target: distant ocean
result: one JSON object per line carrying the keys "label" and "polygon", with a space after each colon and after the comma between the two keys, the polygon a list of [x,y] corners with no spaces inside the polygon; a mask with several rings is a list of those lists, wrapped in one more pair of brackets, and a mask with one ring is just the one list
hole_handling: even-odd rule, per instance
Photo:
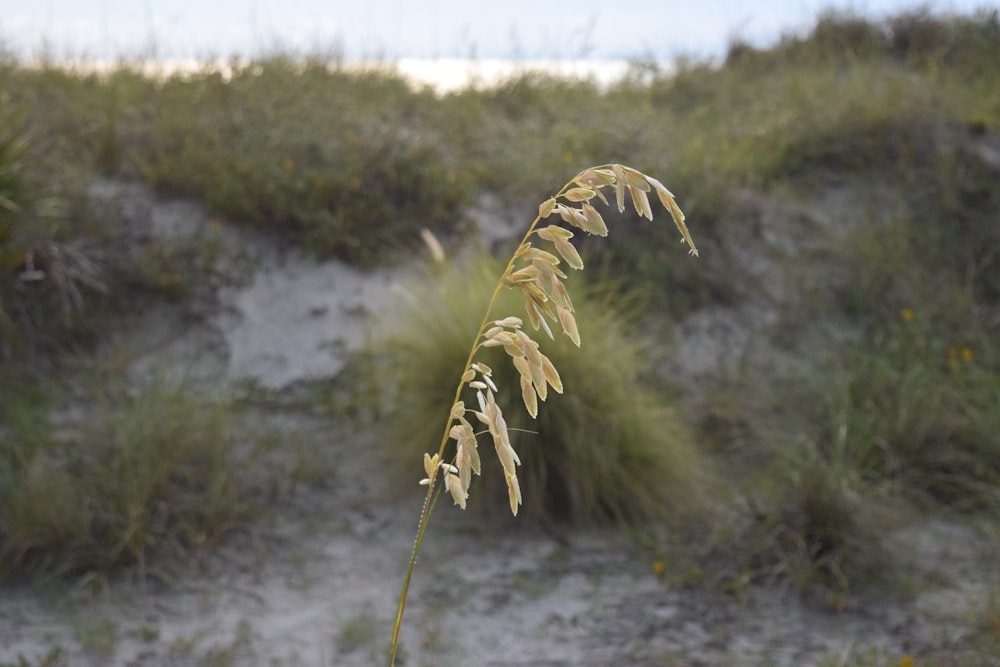
{"label": "distant ocean", "polygon": [[517,75],[527,72],[540,72],[568,78],[589,79],[601,86],[607,86],[619,80],[628,73],[631,63],[627,60],[533,60],[471,59],[401,59],[395,63],[397,70],[405,77],[419,84],[426,84],[440,91],[457,90],[471,85],[480,86],[491,86]]}
{"label": "distant ocean", "polygon": [[[550,74],[559,77],[593,81],[600,87],[606,87],[622,79],[633,65],[633,61],[623,59],[601,60],[577,59],[524,60],[500,59],[425,58],[402,58],[396,60],[370,61],[332,60],[331,67],[361,70],[382,68],[397,72],[416,86],[428,86],[439,92],[450,92],[471,86],[489,87],[528,72]],[[124,64],[141,70],[152,76],[168,76],[179,73],[194,73],[209,67],[216,67],[225,73],[231,66],[230,60],[168,59],[130,59],[114,60],[85,58],[57,62],[64,67],[102,72]],[[669,62],[656,63],[661,71],[669,71],[672,66]]]}

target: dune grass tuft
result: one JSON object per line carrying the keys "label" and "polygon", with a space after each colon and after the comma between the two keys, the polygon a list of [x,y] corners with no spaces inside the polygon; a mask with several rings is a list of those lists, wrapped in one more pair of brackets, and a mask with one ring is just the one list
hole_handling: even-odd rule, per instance
{"label": "dune grass tuft", "polygon": [[234,471],[235,453],[225,406],[200,398],[181,389],[156,385],[132,397],[119,396],[105,404],[76,408],[86,413],[57,426],[47,423],[27,401],[6,404],[0,456],[0,577],[31,572],[51,576],[105,572],[114,566],[136,564],[143,567],[149,554],[168,554],[181,547],[197,548],[215,538],[245,512]]}
{"label": "dune grass tuft", "polygon": [[[537,499],[524,508],[530,518],[550,520],[589,520],[661,518],[671,514],[688,515],[704,466],[680,417],[643,381],[651,346],[631,332],[628,306],[614,290],[589,289],[574,301],[585,349],[580,349],[562,335],[547,343],[546,352],[570,393],[549,395],[533,420],[524,412],[517,371],[496,348],[481,356],[498,388],[509,390],[497,396],[522,463],[521,488],[525,496]],[[409,287],[394,312],[389,332],[377,344],[379,384],[386,390],[383,443],[399,466],[396,474],[412,474],[412,461],[434,444],[440,435],[440,417],[434,409],[447,403],[468,342],[474,338],[476,323],[503,267],[486,254],[477,254],[454,262]],[[482,492],[470,501],[470,508],[496,515],[508,511],[501,468],[483,464]],[[521,305],[512,292],[498,300],[497,312],[515,312]]]}

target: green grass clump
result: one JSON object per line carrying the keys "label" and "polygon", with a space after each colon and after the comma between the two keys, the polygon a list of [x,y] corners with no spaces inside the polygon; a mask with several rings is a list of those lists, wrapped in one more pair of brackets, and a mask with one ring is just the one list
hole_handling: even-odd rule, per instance
{"label": "green grass clump", "polygon": [[170,554],[181,548],[200,548],[242,517],[246,509],[235,474],[236,456],[228,416],[223,406],[175,388],[157,385],[135,396],[117,396],[105,403],[84,407],[88,415],[55,426],[28,399],[5,404],[0,448],[0,577],[30,572],[57,575],[103,572],[117,565],[144,564],[152,554]]}
{"label": "green grass clump", "polygon": [[[754,380],[764,386],[753,391],[741,382],[733,382],[716,402],[715,431],[703,429],[706,443],[726,441],[730,451],[739,451],[744,485],[751,500],[752,529],[745,537],[761,572],[786,572],[801,588],[816,582],[843,588],[862,580],[888,561],[877,546],[885,531],[892,529],[886,518],[926,513],[994,519],[1000,510],[1000,449],[995,435],[1000,427],[1000,370],[996,348],[997,270],[1000,242],[993,220],[1000,208],[980,162],[948,156],[919,168],[925,191],[892,207],[899,213],[887,219],[883,213],[848,222],[852,229],[829,249],[844,270],[838,286],[812,308],[828,317],[805,327],[850,326],[848,338],[821,350],[809,349],[799,355],[791,369],[765,371]],[[951,176],[956,167],[964,175],[958,188]]]}
{"label": "green grass clump", "polygon": [[196,195],[215,213],[270,231],[287,233],[317,254],[338,256],[369,265],[388,249],[398,249],[415,240],[420,225],[436,231],[455,231],[461,222],[460,208],[467,194],[460,172],[445,158],[437,144],[406,122],[406,110],[434,104],[409,90],[399,77],[375,72],[352,73],[335,70],[320,62],[295,63],[277,58],[235,70],[225,81],[216,71],[190,77],[172,77],[152,91],[160,106],[143,124],[149,133],[150,149],[134,156],[134,168],[160,190]]}
{"label": "green grass clump", "polygon": [[1000,304],[1000,235],[992,219],[1000,209],[1000,198],[985,185],[991,181],[974,161],[960,166],[964,184],[958,188],[950,180],[929,188],[940,202],[881,225],[861,228],[848,239],[847,261],[855,278],[839,296],[851,314],[866,313],[861,335],[845,356],[851,374],[846,384],[843,412],[847,437],[867,454],[858,457],[858,465],[898,484],[908,497],[960,510],[1000,511],[1000,450],[994,435],[1000,427],[1000,369],[992,315]]}
{"label": "green grass clump", "polygon": [[[977,153],[961,146],[913,168],[913,182],[923,185],[896,207],[898,213],[889,219],[856,226],[835,251],[840,253],[851,277],[837,293],[835,305],[860,322],[860,336],[849,346],[844,358],[848,370],[841,407],[843,429],[855,452],[856,465],[878,477],[896,482],[908,496],[959,510],[1000,511],[1000,446],[995,435],[1000,427],[1000,362],[996,340],[996,313],[1000,305],[1000,196],[995,187],[995,171]],[[835,442],[832,433],[824,441]]]}
{"label": "green grass clump", "polygon": [[857,346],[849,358],[853,373],[847,385],[845,404],[847,435],[857,467],[881,478],[896,482],[908,497],[964,511],[987,509],[1000,512],[1000,444],[995,436],[1000,425],[1000,383],[995,355],[986,337],[963,343],[957,334],[951,341],[937,337],[945,333],[940,326],[928,325],[925,314],[904,310],[900,321],[874,328],[868,341]]}
{"label": "green grass clump", "polygon": [[[533,500],[522,510],[529,516],[553,520],[608,520],[691,515],[704,491],[706,467],[679,415],[672,410],[665,399],[641,381],[649,361],[649,345],[629,332],[630,314],[611,290],[593,290],[577,300],[577,315],[585,347],[582,351],[563,336],[540,340],[568,389],[564,395],[551,393],[532,421],[521,404],[518,375],[503,352],[482,358],[492,368],[500,405],[512,430],[523,467],[522,493]],[[383,444],[387,457],[400,464],[398,474],[413,475],[413,463],[440,438],[440,405],[448,405],[465,353],[503,267],[486,256],[479,254],[442,268],[424,281],[411,284],[376,353],[380,359],[377,383],[386,389]],[[505,482],[499,466],[483,463],[482,490],[473,496],[472,506],[500,516],[509,512]],[[499,303],[495,313],[517,313],[523,305],[509,293]]]}
{"label": "green grass clump", "polygon": [[4,104],[0,109],[0,344],[7,348],[18,333],[17,321],[18,317],[18,275],[25,266],[25,253],[31,250],[36,225],[32,224],[35,205],[38,195],[28,173],[29,155],[29,144],[24,125]]}
{"label": "green grass clump", "polygon": [[[22,259],[17,237],[22,211],[29,196],[24,174],[25,139],[10,116],[0,116],[0,274],[7,278],[16,268]],[[15,330],[14,324],[6,304],[12,291],[9,282],[6,278],[0,286],[0,342],[6,342],[11,338]]]}
{"label": "green grass clump", "polygon": [[94,251],[65,234],[69,196],[60,191],[60,179],[47,180],[42,165],[43,144],[33,135],[23,113],[4,99],[0,101],[0,358],[53,347],[55,341],[67,338],[77,327],[84,302],[84,295],[104,291],[103,268]]}
{"label": "green grass clump", "polygon": [[439,103],[432,95],[411,90],[403,80],[388,70],[350,71],[334,63],[312,59],[303,62],[277,57],[225,69],[213,65],[192,73],[153,77],[126,63],[106,74],[60,68],[48,63],[33,68],[0,62],[0,84],[11,91],[11,104],[32,118],[32,130],[49,139],[45,166],[60,175],[82,172],[143,180],[164,193],[199,197],[212,213],[290,238],[321,256],[337,256],[361,264],[372,264],[415,241],[420,226],[451,233],[462,228],[461,207],[469,201],[469,181],[437,136],[446,128],[424,129]]}
{"label": "green grass clump", "polygon": [[842,601],[841,595],[873,582],[879,569],[891,562],[891,555],[882,550],[879,539],[894,515],[892,507],[868,486],[856,470],[817,448],[814,442],[803,440],[794,443],[784,439],[775,443],[777,451],[773,459],[747,486],[746,497],[752,520],[732,547],[740,552],[729,556],[757,580],[769,583],[786,582],[802,595],[821,589],[829,592],[828,602],[836,609]]}

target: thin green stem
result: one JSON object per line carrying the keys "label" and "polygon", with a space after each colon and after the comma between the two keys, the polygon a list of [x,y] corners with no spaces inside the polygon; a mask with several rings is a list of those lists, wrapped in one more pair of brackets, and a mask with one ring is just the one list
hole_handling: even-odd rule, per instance
{"label": "thin green stem", "polygon": [[[436,501],[435,490],[440,490],[436,483],[437,473],[436,469],[430,473],[430,479],[418,523],[417,532],[398,603],[393,629],[389,661],[389,667],[394,667],[397,653],[399,636],[410,585],[417,558],[426,529]],[[465,364],[462,369],[463,374],[472,364],[476,353],[480,348],[479,339],[486,330],[492,318],[492,311],[504,286],[504,279],[511,273],[518,257],[515,252],[500,277],[483,316]],[[448,417],[438,450],[438,456],[443,457],[454,418]],[[526,243],[542,219],[540,215],[535,218],[522,239],[518,249]],[[467,382],[459,380],[451,405],[456,405]],[[563,186],[555,196],[557,198],[567,191],[573,184],[572,180]]]}
{"label": "thin green stem", "polygon": [[440,486],[437,495],[433,495],[433,490],[429,488],[422,507],[420,520],[406,575],[397,608],[393,631],[389,663],[390,667],[394,665],[398,649],[398,640],[407,599],[407,594],[421,543],[425,534],[429,519],[440,493]]}

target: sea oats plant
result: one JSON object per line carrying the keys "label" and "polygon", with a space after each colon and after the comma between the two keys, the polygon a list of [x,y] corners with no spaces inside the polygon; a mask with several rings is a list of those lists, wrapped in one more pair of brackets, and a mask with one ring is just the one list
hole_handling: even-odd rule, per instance
{"label": "sea oats plant", "polygon": [[[564,262],[572,269],[583,269],[583,261],[571,240],[575,232],[559,223],[540,225],[555,214],[563,223],[592,235],[607,236],[607,224],[592,202],[595,198],[608,205],[603,189],[613,189],[618,211],[624,213],[627,192],[638,215],[653,221],[653,214],[648,195],[652,190],[673,219],[692,255],[698,254],[674,195],[659,181],[625,165],[613,164],[585,169],[539,206],[539,211],[497,282],[470,350],[451,405],[438,450],[422,457],[426,476],[420,483],[427,486],[414,544],[399,601],[392,636],[389,665],[395,664],[403,615],[416,560],[436,498],[442,488],[448,492],[456,504],[465,509],[473,474],[481,474],[478,434],[469,415],[487,428],[504,473],[511,512],[516,515],[523,499],[516,469],[521,462],[511,443],[507,423],[495,396],[500,390],[493,378],[493,370],[476,356],[485,348],[503,348],[518,372],[521,397],[527,413],[533,418],[538,415],[539,401],[546,401],[549,389],[562,394],[564,388],[558,370],[524,326],[523,318],[511,314],[498,319],[493,311],[503,289],[520,291],[529,324],[534,331],[541,331],[554,340],[553,327],[556,323],[575,345],[580,346],[581,340],[571,299],[563,281],[568,277],[559,266]],[[455,454],[446,461],[445,452],[450,440],[455,440]],[[468,409],[462,395],[468,392],[474,396],[475,406]]]}

